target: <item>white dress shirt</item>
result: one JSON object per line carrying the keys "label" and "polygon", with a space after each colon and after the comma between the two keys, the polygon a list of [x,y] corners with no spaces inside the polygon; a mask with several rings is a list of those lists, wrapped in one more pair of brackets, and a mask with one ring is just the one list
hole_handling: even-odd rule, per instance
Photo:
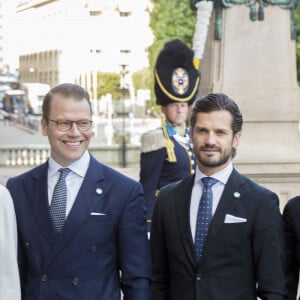
{"label": "white dress shirt", "polygon": [[[89,151],[85,151],[81,158],[69,165],[68,168],[72,171],[67,175],[66,179],[67,193],[67,198],[66,215],[67,217],[74,203],[78,193],[83,181],[89,165],[90,160],[90,156],[88,152]],[[63,167],[56,162],[55,162],[52,157],[49,158],[48,179],[48,196],[49,206],[51,205],[51,201],[54,189],[55,186],[59,178],[60,173],[59,170]]]}
{"label": "white dress shirt", "polygon": [[4,186],[0,185],[0,300],[21,300],[19,273],[17,261],[17,231],[16,218],[13,204],[11,196],[8,190]]}
{"label": "white dress shirt", "polygon": [[[198,167],[196,168],[194,185],[192,191],[190,207],[190,223],[192,236],[195,241],[195,235],[197,216],[198,209],[203,190],[203,184],[201,180],[202,178],[207,176],[200,171]],[[211,176],[209,176],[218,180],[218,182],[212,186],[213,197],[212,214],[213,216],[215,212],[227,182],[233,169],[232,162],[227,167]]]}

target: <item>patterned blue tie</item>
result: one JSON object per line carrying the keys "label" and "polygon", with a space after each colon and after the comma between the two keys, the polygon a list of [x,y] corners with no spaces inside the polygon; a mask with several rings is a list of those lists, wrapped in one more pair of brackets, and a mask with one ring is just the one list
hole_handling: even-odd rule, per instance
{"label": "patterned blue tie", "polygon": [[56,185],[54,189],[50,208],[50,216],[54,226],[58,232],[62,232],[61,231],[65,223],[66,213],[67,191],[65,179],[71,170],[67,168],[62,168],[58,171],[60,172],[60,176]]}
{"label": "patterned blue tie", "polygon": [[209,226],[212,216],[212,199],[213,201],[212,186],[219,181],[210,177],[205,177],[201,179],[203,183],[203,191],[202,196],[200,200],[197,217],[196,229],[195,236],[195,249],[197,261],[198,263],[201,257],[203,248],[205,242]]}

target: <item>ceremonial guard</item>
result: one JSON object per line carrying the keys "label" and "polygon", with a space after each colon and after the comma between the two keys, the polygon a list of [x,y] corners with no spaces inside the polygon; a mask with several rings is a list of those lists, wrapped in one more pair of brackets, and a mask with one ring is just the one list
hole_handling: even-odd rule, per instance
{"label": "ceremonial guard", "polygon": [[200,73],[195,67],[193,61],[194,55],[194,51],[179,39],[175,39],[166,43],[157,58],[154,73],[156,104],[161,105],[162,115],[162,126],[158,128],[144,133],[141,138],[140,175],[140,181],[144,189],[144,193],[147,209],[147,215],[148,229],[150,232],[152,213],[160,188],[168,184],[182,179],[194,173],[195,163],[192,152],[192,147],[189,136],[188,128],[186,123],[189,116],[190,106],[195,99],[198,90],[200,79]]}

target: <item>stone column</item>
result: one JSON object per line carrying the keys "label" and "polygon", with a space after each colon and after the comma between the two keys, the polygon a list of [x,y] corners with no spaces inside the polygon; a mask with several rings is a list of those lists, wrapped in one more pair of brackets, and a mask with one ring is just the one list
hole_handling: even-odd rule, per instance
{"label": "stone column", "polygon": [[199,94],[203,95],[209,92],[223,92],[229,96],[237,102],[244,116],[244,124],[242,136],[237,156],[234,161],[238,170],[276,192],[281,199],[281,209],[288,199],[300,193],[300,136],[299,127],[300,105],[300,92],[296,77],[296,56],[295,41],[291,39],[290,10],[271,5],[265,8],[265,21],[250,21],[249,16],[249,8],[245,5],[235,5],[230,8],[224,9],[222,15],[222,35],[221,40],[215,40],[215,11],[211,19],[205,50],[200,69],[202,74],[202,79]]}

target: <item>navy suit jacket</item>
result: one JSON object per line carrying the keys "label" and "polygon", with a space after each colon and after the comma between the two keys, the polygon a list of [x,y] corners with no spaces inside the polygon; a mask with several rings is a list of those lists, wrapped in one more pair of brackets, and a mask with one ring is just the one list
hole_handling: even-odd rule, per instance
{"label": "navy suit jacket", "polygon": [[22,299],[59,300],[67,299],[78,300],[120,300],[120,292],[122,288],[125,300],[142,300],[149,299],[149,284],[151,269],[149,246],[146,229],[145,208],[141,185],[135,181],[100,163],[91,157],[90,164],[80,190],[60,235],[56,233],[51,222],[49,212],[47,184],[47,174],[48,162],[21,175],[8,180],[7,186],[12,195],[16,212],[19,235],[19,262],[22,285]]}
{"label": "navy suit jacket", "polygon": [[257,296],[265,300],[281,300],[286,299],[286,292],[284,270],[284,243],[283,224],[276,195],[233,170],[224,190],[217,208],[210,225],[201,260],[197,264],[190,226],[190,201],[194,180],[194,175],[181,181],[164,187],[159,194],[152,221],[151,244],[153,267],[152,300],[256,300]]}

